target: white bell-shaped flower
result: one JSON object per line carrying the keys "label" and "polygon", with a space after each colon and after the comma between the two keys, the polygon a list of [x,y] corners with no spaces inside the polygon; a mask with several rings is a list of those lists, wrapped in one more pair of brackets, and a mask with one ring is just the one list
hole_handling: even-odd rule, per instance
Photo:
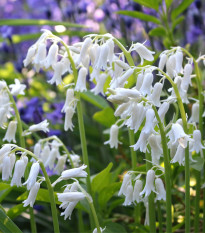
{"label": "white bell-shaped flower", "polygon": [[34,65],[34,69],[35,67],[36,72],[40,72],[39,71],[42,66],[43,59],[44,60],[45,60],[47,52],[46,47],[46,43],[41,43],[38,45],[37,52],[33,61],[32,62]]}
{"label": "white bell-shaped flower", "polygon": [[160,56],[159,65],[158,66],[160,70],[161,68],[162,72],[164,68],[168,58],[166,54],[165,53],[161,53]]}
{"label": "white bell-shaped flower", "polygon": [[155,113],[153,109],[148,109],[146,112],[146,120],[145,125],[143,129],[143,131],[145,134],[149,134],[153,132],[154,132],[154,123]]}
{"label": "white bell-shaped flower", "polygon": [[144,188],[142,192],[140,192],[140,194],[141,196],[145,194],[145,197],[148,197],[152,191],[155,192],[156,192],[155,189],[154,184],[155,174],[154,170],[150,169],[151,170],[148,170],[146,178],[146,183]]}
{"label": "white bell-shaped flower", "polygon": [[201,152],[200,153],[203,158],[203,149],[205,149],[205,147],[202,145],[201,140],[201,134],[200,130],[194,130],[193,135],[193,141],[190,142],[190,150],[191,152],[195,151],[197,153]]}
{"label": "white bell-shaped flower", "polygon": [[172,78],[175,76],[176,72],[176,60],[175,55],[171,55],[171,57],[170,55],[166,63],[166,70],[168,75]]}
{"label": "white bell-shaped flower", "polygon": [[86,85],[86,80],[87,72],[88,72],[86,68],[84,67],[82,67],[79,71],[78,77],[75,88],[75,91],[79,91],[82,92],[87,90]]}
{"label": "white bell-shaped flower", "polygon": [[0,150],[0,163],[2,160],[5,156],[6,155],[11,151],[12,147],[10,144],[6,144],[5,146],[4,144]]}
{"label": "white bell-shaped flower", "polygon": [[53,65],[54,72],[53,76],[48,82],[48,83],[52,84],[56,83],[54,84],[58,85],[62,84],[62,77],[63,63],[60,61],[56,63]]}
{"label": "white bell-shaped flower", "polygon": [[29,205],[31,206],[29,207],[33,207],[34,203],[36,199],[36,197],[40,187],[40,183],[39,182],[35,182],[33,186],[32,186],[27,199],[24,201],[22,202],[24,203],[23,207],[25,207]]}
{"label": "white bell-shaped flower", "polygon": [[175,54],[176,65],[175,69],[177,74],[181,72],[182,68],[183,59],[183,55],[182,51],[178,49]]}
{"label": "white bell-shaped flower", "polygon": [[189,140],[190,136],[186,134],[185,133],[182,126],[178,123],[174,123],[173,125],[172,123],[172,127],[171,130],[167,133],[169,134],[167,134],[170,140],[169,144],[173,144],[177,142],[178,141],[185,149],[187,145],[187,141]]}
{"label": "white bell-shaped flower", "polygon": [[37,124],[33,125],[29,127],[28,131],[33,132],[39,131],[43,131],[45,133],[49,132],[49,131],[48,127],[49,123],[47,120],[47,119]]}
{"label": "white bell-shaped flower", "polygon": [[44,146],[40,155],[40,157],[42,160],[45,165],[46,160],[47,162],[48,156],[50,153],[50,148],[47,142]]}
{"label": "white bell-shaped flower", "polygon": [[154,85],[152,93],[148,98],[148,100],[150,100],[155,106],[160,107],[161,103],[160,102],[160,98],[163,86],[164,85],[158,82]]}
{"label": "white bell-shaped flower", "polygon": [[136,45],[135,43],[132,50],[136,50],[136,51],[139,55],[141,59],[141,65],[143,64],[144,60],[144,59],[148,61],[153,61],[154,59],[153,55],[151,54],[155,54],[155,52],[148,50],[144,45],[140,43],[136,43]]}
{"label": "white bell-shaped flower", "polygon": [[33,60],[35,56],[37,47],[35,43],[34,45],[31,46],[28,50],[26,57],[23,61],[24,65],[24,67],[27,67]]}
{"label": "white bell-shaped flower", "polygon": [[15,96],[20,95],[18,94],[22,95],[25,95],[24,91],[26,87],[26,85],[19,83],[21,82],[17,79],[15,79],[15,84],[10,84],[9,86],[11,89],[11,94]]}
{"label": "white bell-shaped flower", "polygon": [[155,135],[153,134],[149,136],[148,141],[149,144],[151,148],[151,156],[153,164],[157,164],[158,166],[160,158],[163,154],[163,152],[161,144],[161,136],[159,135]]}
{"label": "white bell-shaped flower", "polygon": [[155,199],[155,203],[157,200],[162,200],[166,201],[166,191],[164,187],[163,181],[159,178],[157,178],[155,179],[156,195],[157,195]]}
{"label": "white bell-shaped flower", "polygon": [[61,74],[63,75],[68,72],[69,73],[71,74],[72,73],[71,64],[68,58],[67,57],[67,52],[65,56],[64,54],[64,56],[60,61],[62,64],[62,73]]}
{"label": "white bell-shaped flower", "polygon": [[125,119],[129,116],[130,112],[129,110],[131,107],[131,102],[129,101],[130,102],[120,104],[115,111],[114,115],[117,117],[118,116],[119,116],[123,119]]}
{"label": "white bell-shaped flower", "polygon": [[136,85],[136,89],[139,90],[140,90],[141,87],[143,82],[144,77],[143,73],[140,73],[137,77]]}
{"label": "white bell-shaped flower", "polygon": [[153,74],[149,72],[148,74],[147,72],[144,76],[143,82],[141,88],[140,87],[140,92],[141,92],[143,96],[150,95],[151,93],[153,78]]}
{"label": "white bell-shaped flower", "polygon": [[194,123],[199,123],[199,103],[197,102],[193,104],[192,107],[192,111],[191,116],[189,120],[190,123],[196,122]]}
{"label": "white bell-shaped flower", "polygon": [[169,162],[174,163],[178,162],[180,166],[181,165],[184,166],[185,160],[185,148],[184,148],[179,144],[177,148],[176,152],[173,158],[173,159]]}
{"label": "white bell-shaped flower", "polygon": [[92,44],[92,39],[89,37],[87,37],[83,42],[80,52],[80,55],[78,59],[77,64],[81,64],[79,63],[82,62],[87,54],[89,48]]}
{"label": "white bell-shaped flower", "polygon": [[54,147],[54,149],[53,147],[46,162],[45,163],[45,167],[49,167],[49,169],[53,169],[54,168],[55,160],[56,160],[59,153],[57,148]]}
{"label": "white bell-shaped flower", "polygon": [[192,69],[193,71],[192,65],[188,63],[188,64],[185,65],[184,70],[184,77],[182,79],[181,86],[182,90],[187,91],[189,86],[190,84],[191,86],[191,79]]}
{"label": "white bell-shaped flower", "polygon": [[100,92],[103,96],[105,95],[103,89],[104,89],[104,85],[106,81],[108,76],[106,75],[108,74],[103,73],[101,74],[100,74],[96,81],[97,81],[96,86],[90,91],[92,92],[96,95],[100,94]]}
{"label": "white bell-shaped flower", "polygon": [[147,141],[150,134],[148,134],[143,131],[141,131],[139,138],[136,144],[135,144],[129,147],[133,147],[135,152],[136,151],[139,149],[140,149],[140,151],[145,153],[147,148]]}
{"label": "white bell-shaped flower", "polygon": [[41,143],[39,142],[35,144],[34,147],[34,154],[37,156],[35,157],[40,157],[41,149]]}
{"label": "white bell-shaped flower", "polygon": [[2,167],[2,180],[4,181],[8,181],[11,173],[10,171],[11,163],[11,158],[8,154],[4,156]]}
{"label": "white bell-shaped flower", "polygon": [[[100,229],[101,233],[106,229],[106,227],[102,229],[100,226]],[[93,231],[93,233],[97,233],[97,229],[96,227]]]}
{"label": "white bell-shaped flower", "polygon": [[67,155],[62,155],[64,156],[60,156],[58,159],[57,165],[56,166],[54,170],[54,171],[58,171],[56,172],[60,175],[64,169],[67,157]]}
{"label": "white bell-shaped flower", "polygon": [[47,57],[46,58],[42,63],[44,65],[45,69],[48,69],[49,67],[53,67],[53,65],[57,63],[58,48],[59,50],[57,43],[54,43],[50,46]]}
{"label": "white bell-shaped flower", "polygon": [[96,43],[92,45],[89,49],[89,55],[91,60],[91,64],[94,65],[97,58],[97,53],[100,46]]}
{"label": "white bell-shaped flower", "polygon": [[118,196],[123,195],[121,194],[125,195],[126,191],[128,186],[131,185],[132,181],[131,183],[131,176],[130,172],[127,172],[123,177],[122,185],[121,186],[120,190],[118,194]]}
{"label": "white bell-shaped flower", "polygon": [[110,66],[112,66],[112,64],[114,57],[114,42],[112,38],[106,41],[106,42],[109,49],[107,50],[109,50],[108,55],[108,61]]}
{"label": "white bell-shaped flower", "polygon": [[135,182],[133,194],[133,202],[137,201],[135,202],[140,203],[142,200],[142,196],[141,198],[140,193],[142,190],[143,186],[143,182],[139,179],[138,178]]}
{"label": "white bell-shaped flower", "polygon": [[62,112],[66,113],[65,112],[67,107],[69,107],[73,102],[74,101],[75,101],[74,93],[74,89],[68,89],[66,93],[66,98],[65,103],[61,111]]}
{"label": "white bell-shaped flower", "polygon": [[129,184],[126,189],[126,192],[124,193],[125,197],[125,200],[123,204],[125,206],[131,205],[133,200],[133,188],[132,184]]}
{"label": "white bell-shaped flower", "polygon": [[85,198],[85,195],[83,193],[79,192],[75,191],[77,192],[71,192],[57,193],[58,199],[61,202],[74,202],[79,201]]}
{"label": "white bell-shaped flower", "polygon": [[27,189],[30,190],[35,183],[37,178],[38,172],[39,174],[40,166],[38,162],[36,162],[32,164],[30,171],[29,176],[27,180],[23,185],[27,185]]}
{"label": "white bell-shaped flower", "polygon": [[65,115],[64,130],[67,131],[68,131],[69,128],[72,132],[73,130],[73,128],[74,126],[72,122],[72,119],[75,112],[75,109],[72,107],[67,107],[65,111]]}
{"label": "white bell-shaped flower", "polygon": [[118,139],[119,127],[115,124],[111,126],[110,133],[110,139],[108,141],[104,142],[105,145],[108,144],[110,145],[110,148],[116,148],[116,149],[118,148],[118,144],[122,143],[121,142],[120,143]]}
{"label": "white bell-shaped flower", "polygon": [[87,172],[83,170],[87,168],[87,165],[82,165],[82,166],[78,168],[74,168],[67,170],[63,171],[61,175],[61,179],[65,180],[70,179],[76,177],[87,177]]}
{"label": "white bell-shaped flower", "polygon": [[22,156],[21,159],[17,160],[16,164],[15,165],[14,172],[11,182],[10,186],[16,185],[18,187],[22,186],[21,179],[24,175],[25,170],[28,162],[28,158],[26,156]]}
{"label": "white bell-shaped flower", "polygon": [[[114,60],[115,64],[116,64],[125,70],[131,69],[130,68],[130,66],[128,64],[121,60],[117,59],[118,60]],[[120,75],[119,74],[119,76],[120,76]]]}
{"label": "white bell-shaped flower", "polygon": [[65,211],[61,213],[61,216],[64,216],[64,220],[66,220],[68,217],[70,221],[71,220],[71,216],[74,209],[78,202],[79,201],[72,201],[74,202],[69,202],[66,208],[65,207]]}
{"label": "white bell-shaped flower", "polygon": [[105,70],[107,67],[107,63],[109,52],[109,47],[107,43],[104,43],[101,47],[100,51],[99,58],[96,65],[95,64],[95,68],[100,69],[101,69]]}
{"label": "white bell-shaped flower", "polygon": [[8,107],[4,106],[2,107],[0,107],[0,126],[1,128],[5,128],[5,124],[7,121],[7,119]]}
{"label": "white bell-shaped flower", "polygon": [[11,121],[8,126],[5,136],[3,139],[3,141],[13,142],[16,143],[15,136],[17,128],[17,121]]}
{"label": "white bell-shaped flower", "polygon": [[165,102],[159,107],[158,112],[159,117],[163,123],[164,119],[164,118],[166,114],[169,109],[170,105],[168,102]]}
{"label": "white bell-shaped flower", "polygon": [[122,75],[116,78],[111,80],[110,87],[110,88],[115,89],[115,88],[124,87],[124,86],[127,82],[127,79],[133,74],[134,70],[135,69],[129,68],[131,69],[126,70]]}

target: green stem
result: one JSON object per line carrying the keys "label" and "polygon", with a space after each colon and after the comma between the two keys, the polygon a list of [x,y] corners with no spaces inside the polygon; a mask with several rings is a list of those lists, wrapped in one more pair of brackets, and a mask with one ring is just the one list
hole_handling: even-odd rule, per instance
{"label": "green stem", "polygon": [[161,142],[163,150],[164,160],[165,171],[164,176],[165,174],[166,193],[166,216],[167,214],[166,221],[166,230],[168,233],[172,232],[172,222],[171,203],[171,171],[170,167],[169,154],[167,144],[166,134],[164,128],[163,124],[160,118],[156,108],[157,107],[153,106],[152,107],[155,113],[155,115],[158,121],[158,125],[160,130],[161,138]]}
{"label": "green stem", "polygon": [[68,156],[70,163],[72,168],[74,168],[74,165],[69,152],[64,143],[56,136],[50,136],[50,137],[43,139],[41,139],[41,142],[53,140],[55,140],[59,142],[65,151]]}
{"label": "green stem", "polygon": [[[183,52],[185,52],[189,57],[193,59],[195,71],[196,73],[196,79],[198,90],[199,109],[199,129],[201,133],[202,139],[202,141],[204,137],[203,120],[203,116],[202,118],[203,112],[203,108],[204,106],[203,101],[204,103],[204,98],[202,93],[203,87],[202,76],[201,76],[198,64],[196,60],[186,49],[182,48],[181,48]],[[196,193],[195,212],[195,226],[197,227],[196,222],[199,222],[199,216],[200,194],[200,188],[197,187],[199,187],[201,182],[199,174],[197,174],[198,177],[196,187]],[[203,189],[203,204],[204,202],[203,211],[203,232],[205,232],[205,189]],[[205,181],[205,171],[204,173],[204,183]],[[205,160],[205,154],[203,150],[204,158]],[[204,164],[204,172],[205,170],[205,162]]]}
{"label": "green stem", "polygon": [[[155,207],[154,198],[154,194],[152,191],[148,198],[149,206],[149,221],[150,233],[156,233],[156,220]],[[151,155],[147,150],[146,155],[146,160],[148,160],[146,163],[146,171],[150,170],[152,168],[152,164],[149,162],[148,161],[151,161]]]}
{"label": "green stem", "polygon": [[161,201],[157,201],[158,215],[159,229],[159,233],[163,233],[162,217],[161,209],[160,202]]}
{"label": "green stem", "polygon": [[[19,143],[21,147],[25,148],[25,140],[23,136],[22,137],[23,130],[22,123],[18,109],[16,105],[16,103],[10,91],[7,86],[7,92],[9,96],[11,102],[15,112],[17,123],[17,128],[19,139]],[[33,210],[33,208],[29,207],[30,220],[31,230],[32,233],[37,233],[37,229],[36,225],[35,218]]]}
{"label": "green stem", "polygon": [[[76,92],[76,98],[78,99],[77,104],[77,112],[78,120],[80,135],[82,151],[83,159],[84,164],[87,165],[86,171],[88,175],[87,174],[86,180],[87,188],[88,192],[92,195],[91,185],[90,176],[89,160],[88,157],[87,146],[85,132],[83,116],[82,105],[81,106],[80,92]],[[61,41],[61,42],[64,46],[67,52],[69,61],[70,61],[73,72],[74,80],[75,84],[76,84],[78,76],[78,73],[73,59],[70,53],[70,51],[68,47],[64,42],[65,41]]]}
{"label": "green stem", "polygon": [[[186,205],[185,212],[185,232],[188,233],[190,232],[190,177],[189,158],[189,146],[188,144],[185,150],[185,207]],[[157,68],[169,81],[174,89],[180,111],[181,116],[183,124],[184,131],[187,135],[188,133],[188,129],[186,115],[183,103],[178,90],[177,86],[169,76],[164,72],[161,69]]]}
{"label": "green stem", "polygon": [[[131,154],[132,168],[132,170],[135,170],[137,166],[136,167],[137,163],[136,158],[136,153],[133,148],[134,147],[130,147],[131,149],[130,148]],[[129,139],[130,145],[134,145],[135,142],[134,137],[134,131],[132,130],[130,130],[128,131],[129,135]]]}
{"label": "green stem", "polygon": [[21,150],[19,151],[25,152],[32,157],[37,161],[38,161],[44,175],[48,190],[50,199],[51,206],[52,218],[53,222],[54,230],[55,233],[60,233],[59,226],[58,218],[57,213],[56,203],[55,200],[54,191],[53,189],[49,178],[44,165],[42,161],[39,161],[37,157],[30,151],[29,151],[26,149],[21,147],[17,147],[16,145],[16,147],[12,152]]}
{"label": "green stem", "polygon": [[200,210],[199,206],[200,198],[201,180],[201,172],[199,171],[195,171],[196,185],[196,189],[195,204],[195,213],[194,217],[195,215],[194,220],[194,232],[199,232],[199,216]]}

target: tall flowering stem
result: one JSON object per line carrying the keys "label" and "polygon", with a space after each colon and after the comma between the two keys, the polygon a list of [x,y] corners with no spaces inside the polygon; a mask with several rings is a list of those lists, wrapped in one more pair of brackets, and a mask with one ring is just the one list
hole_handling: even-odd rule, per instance
{"label": "tall flowering stem", "polygon": [[[22,137],[23,130],[22,123],[19,112],[14,99],[9,89],[7,88],[9,87],[6,87],[7,91],[8,94],[13,107],[15,112],[17,123],[18,134],[19,142],[20,146],[25,148],[25,140],[23,136]],[[37,233],[36,223],[35,220],[34,215],[33,208],[29,207],[30,220],[31,228],[31,232],[33,233]]]}
{"label": "tall flowering stem", "polygon": [[32,157],[37,161],[39,161],[39,164],[41,168],[46,181],[49,194],[51,207],[52,217],[53,222],[54,230],[55,233],[60,233],[59,226],[57,211],[55,199],[54,192],[53,188],[47,173],[44,165],[42,161],[38,160],[38,159],[32,152],[25,149],[21,147],[18,147],[15,145],[14,144],[15,148],[12,152],[15,151],[20,151],[25,152]]}
{"label": "tall flowering stem", "polygon": [[[191,59],[193,59],[196,76],[196,80],[198,89],[199,110],[199,129],[201,133],[202,137],[202,141],[204,136],[203,127],[203,116],[202,118],[203,112],[203,104],[204,98],[202,93],[203,89],[202,90],[203,85],[201,76],[199,68],[198,63],[195,59],[186,49],[182,48],[182,51],[186,53]],[[197,172],[196,176],[196,180],[197,184],[196,185],[196,191],[195,210],[195,232],[198,232],[199,230],[199,211],[200,193],[200,187],[201,181],[200,172]],[[205,232],[205,190],[203,193],[203,200],[204,204],[203,209],[203,232]],[[204,173],[204,183],[205,181],[205,171]],[[204,165],[204,171],[205,169],[205,163]],[[204,155],[204,160],[205,158],[205,153]]]}
{"label": "tall flowering stem", "polygon": [[[92,194],[90,176],[90,172],[88,156],[86,139],[85,132],[84,124],[83,115],[82,105],[80,99],[80,92],[76,92],[76,98],[78,99],[77,106],[77,112],[79,128],[81,143],[83,159],[84,164],[87,165],[86,171],[88,175],[87,176],[86,180],[87,188],[89,193]],[[78,76],[78,73],[75,64],[71,55],[68,47],[64,42],[62,39],[61,42],[65,48],[67,52],[69,61],[70,61],[73,72],[74,80],[75,84],[76,84]]]}
{"label": "tall flowering stem", "polygon": [[[186,205],[185,212],[185,232],[190,232],[190,177],[189,158],[189,145],[187,145],[187,147],[185,149],[185,207]],[[169,76],[164,72],[161,69],[157,68],[157,70],[161,72],[168,80],[171,84],[175,92],[175,94],[177,98],[178,103],[181,116],[183,124],[184,131],[187,135],[188,133],[188,129],[186,115],[183,103],[178,90],[177,86]]]}

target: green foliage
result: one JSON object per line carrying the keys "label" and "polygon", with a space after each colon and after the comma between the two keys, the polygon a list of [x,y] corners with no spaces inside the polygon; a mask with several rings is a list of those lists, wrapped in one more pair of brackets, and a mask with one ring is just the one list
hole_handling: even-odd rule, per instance
{"label": "green foliage", "polygon": [[156,0],[134,0],[134,2],[139,3],[139,4],[149,8],[155,9],[157,12],[159,8],[159,3],[162,1]]}
{"label": "green foliage", "polygon": [[194,3],[194,0],[183,0],[180,5],[175,8],[171,13],[171,19],[174,20],[175,20],[177,16],[178,16],[186,10],[193,1]]}
{"label": "green foliage", "polygon": [[198,171],[201,171],[203,169],[204,163],[204,159],[200,156],[196,157],[194,157],[193,160],[195,161],[191,162],[193,161],[190,161],[190,167]]}
{"label": "green foliage", "polygon": [[114,111],[111,107],[107,107],[102,110],[97,112],[93,115],[93,119],[99,123],[107,127],[111,127],[111,125],[115,123]]}
{"label": "green foliage", "polygon": [[140,19],[144,21],[156,23],[154,24],[161,24],[160,20],[153,16],[145,14],[140,12],[132,11],[117,11],[119,12],[115,12],[119,14],[128,16]]}
{"label": "green foliage", "polygon": [[162,26],[158,26],[160,27],[157,27],[149,31],[149,35],[152,36],[158,36],[165,37],[167,32],[166,33],[166,29]]}
{"label": "green foliage", "polygon": [[0,209],[0,230],[5,233],[22,233],[22,232],[10,218],[6,215],[2,209]]}

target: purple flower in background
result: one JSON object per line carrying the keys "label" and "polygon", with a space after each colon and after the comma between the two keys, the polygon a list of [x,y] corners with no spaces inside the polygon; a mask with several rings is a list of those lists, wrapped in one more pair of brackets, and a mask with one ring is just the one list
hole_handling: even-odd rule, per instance
{"label": "purple flower in background", "polygon": [[63,107],[64,103],[65,102],[62,102],[58,103],[52,103],[50,106],[51,112],[46,114],[46,118],[50,121],[51,121],[52,124],[61,123],[62,123],[63,113],[61,111]]}

